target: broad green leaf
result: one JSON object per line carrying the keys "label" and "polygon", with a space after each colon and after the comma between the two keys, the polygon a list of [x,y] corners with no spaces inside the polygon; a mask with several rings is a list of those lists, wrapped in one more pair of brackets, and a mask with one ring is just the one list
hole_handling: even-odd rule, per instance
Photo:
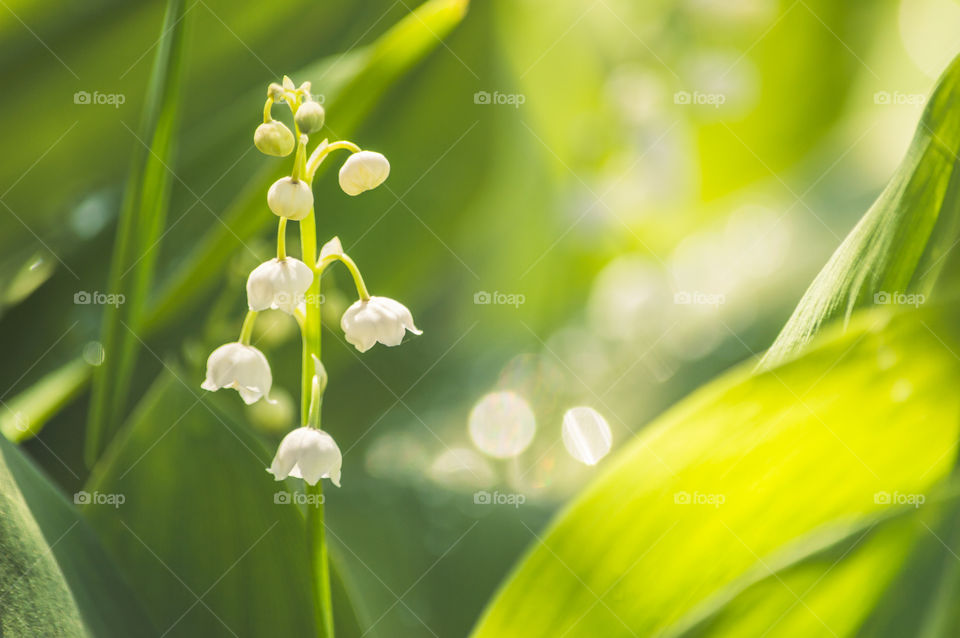
{"label": "broad green leaf", "polygon": [[[272,457],[259,440],[240,425],[235,417],[200,395],[199,385],[185,381],[172,368],[159,377],[93,472],[86,490],[92,494],[123,494],[125,501],[119,509],[92,504],[84,512],[113,552],[135,590],[147,604],[156,626],[170,636],[297,636],[315,635],[306,557],[307,543],[303,515],[292,504],[276,502],[278,493],[292,493],[291,485],[276,482],[266,471]],[[360,636],[341,581],[333,577],[338,636]]]}
{"label": "broad green leaf", "polygon": [[[709,385],[675,407],[641,434],[545,532],[532,531],[532,548],[489,607],[474,633],[475,638],[522,636],[646,636],[670,634],[689,627],[690,616],[738,582],[775,570],[782,558],[823,544],[824,534],[841,534],[892,508],[906,495],[930,494],[953,470],[960,417],[960,395],[953,391],[960,379],[955,318],[927,310],[898,314],[877,310],[859,315],[843,335],[836,331],[811,345],[802,357],[753,375],[747,365]],[[888,563],[870,579],[856,565],[827,574],[813,592],[830,591],[834,601],[841,591],[862,601],[877,600],[907,553],[886,534],[865,550],[864,565],[883,553]],[[824,601],[816,614],[838,635],[851,635],[866,613],[866,605]],[[769,624],[792,610],[798,596],[776,594],[750,603],[764,608]],[[737,625],[738,614],[728,614],[731,635],[752,635],[753,624]],[[798,587],[816,582],[802,570],[792,575]],[[834,577],[858,584],[854,595]],[[807,619],[793,618],[791,625],[810,627]]]}
{"label": "broad green leaf", "polygon": [[76,509],[16,447],[0,436],[0,633],[7,638],[31,638],[35,636],[104,637],[122,636],[141,637],[157,635],[139,604],[121,578],[96,537]]}
{"label": "broad green leaf", "polygon": [[841,318],[846,322],[855,309],[879,303],[920,302],[932,289],[949,253],[960,240],[960,173],[957,169],[960,150],[960,111],[956,107],[960,94],[960,58],[956,58],[946,70],[929,100],[906,156],[884,191],[839,247],[808,289],[791,317],[763,359],[763,365],[775,364],[796,353],[827,323]]}
{"label": "broad green leaf", "polygon": [[122,209],[120,213],[114,245],[108,291],[125,297],[123,303],[105,306],[101,339],[106,357],[94,376],[85,450],[88,466],[94,463],[118,426],[124,412],[132,373],[141,344],[134,330],[141,322],[152,282],[158,242],[165,225],[170,189],[176,128],[179,114],[182,55],[187,10],[185,0],[168,0],[146,102]]}
{"label": "broad green leaf", "polygon": [[[770,562],[730,586],[666,635],[686,638],[752,635],[776,635],[799,636],[865,634],[890,638],[913,634],[915,629],[926,625],[925,617],[933,618],[929,611],[936,608],[940,579],[930,577],[939,571],[954,572],[955,560],[945,560],[952,550],[933,529],[939,525],[955,529],[959,503],[956,490],[953,486],[944,497],[935,497],[935,503],[927,501],[922,508],[905,505],[876,517],[868,518],[838,534],[828,533],[811,545],[781,561]],[[924,582],[909,582],[900,573],[912,571],[919,562],[924,574]],[[938,630],[932,636],[956,635]],[[935,569],[931,569],[930,557],[938,561]],[[848,594],[852,591],[859,593],[855,598]]]}

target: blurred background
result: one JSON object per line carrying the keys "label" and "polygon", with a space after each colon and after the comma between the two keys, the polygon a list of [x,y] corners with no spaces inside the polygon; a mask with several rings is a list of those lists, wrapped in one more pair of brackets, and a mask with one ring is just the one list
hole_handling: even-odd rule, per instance
{"label": "blurred background", "polygon": [[[199,391],[206,356],[214,346],[236,337],[243,317],[245,274],[272,254],[275,223],[259,192],[237,208],[251,178],[284,162],[257,154],[251,145],[266,85],[288,73],[325,99],[329,131],[389,156],[393,170],[385,187],[353,199],[343,195],[329,169],[315,182],[321,242],[336,234],[363,270],[372,292],[404,301],[425,333],[396,348],[375,348],[362,357],[344,342],[337,319],[354,294],[344,271],[325,278],[324,361],[330,376],[323,421],[345,451],[342,490],[327,489],[331,543],[373,636],[465,635],[498,584],[552,514],[591,480],[604,458],[584,457],[563,442],[564,415],[572,408],[567,435],[609,436],[614,451],[659,413],[701,384],[770,344],[814,274],[871,202],[903,156],[930,88],[959,47],[960,4],[949,0],[846,2],[823,0],[494,1],[473,3],[460,24],[398,78],[354,103],[328,87],[357,66],[355,56],[415,8],[408,0],[329,3],[189,1],[183,100],[166,233],[149,258],[158,260],[154,299],[126,408],[130,410],[168,367]],[[77,293],[105,293],[115,228],[164,11],[162,2],[3,0],[0,5],[0,117],[6,123],[0,172],[0,423],[16,423],[18,400],[46,379],[68,390],[24,447],[69,494],[89,476],[82,454],[90,369],[111,355],[99,343],[102,306],[74,301]],[[253,339],[272,361],[278,405],[241,408],[235,396],[221,397],[269,450],[297,421],[300,341],[292,318],[267,313]],[[212,235],[221,237],[222,259],[190,258]],[[174,439],[179,413],[164,414],[162,402],[150,415]],[[206,472],[218,471],[214,450]]]}

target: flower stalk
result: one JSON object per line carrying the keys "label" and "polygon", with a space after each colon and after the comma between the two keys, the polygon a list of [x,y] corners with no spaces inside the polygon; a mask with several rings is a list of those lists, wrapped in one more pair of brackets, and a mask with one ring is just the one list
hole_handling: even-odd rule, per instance
{"label": "flower stalk", "polygon": [[[328,266],[339,260],[351,273],[359,298],[343,315],[341,322],[347,340],[363,352],[378,342],[392,347],[400,344],[407,331],[420,334],[407,307],[389,298],[371,296],[356,262],[344,252],[338,238],[331,239],[318,254],[317,220],[312,183],[320,164],[334,151],[345,150],[351,153],[339,171],[339,183],[344,193],[353,196],[380,186],[389,176],[389,163],[382,154],[364,150],[351,141],[320,142],[308,156],[309,136],[323,128],[325,111],[310,93],[309,81],[297,87],[288,76],[280,82],[268,86],[262,121],[254,133],[254,145],[266,155],[285,158],[295,151],[290,175],[277,180],[267,192],[267,207],[280,218],[277,227],[277,257],[257,266],[249,275],[247,283],[248,310],[238,342],[225,344],[210,354],[203,388],[212,391],[227,388],[235,389],[247,404],[268,398],[273,376],[265,356],[251,344],[257,312],[278,309],[294,317],[300,327],[302,344],[300,426],[283,437],[269,470],[276,480],[303,479],[306,492],[312,496],[306,512],[307,548],[317,632],[321,638],[334,638],[330,579],[321,478],[340,486],[342,455],[332,436],[321,428],[321,411],[328,378],[321,360],[321,276]],[[299,222],[300,260],[287,255],[286,230],[288,220]],[[272,105],[285,102],[293,117],[293,131],[272,116]]]}

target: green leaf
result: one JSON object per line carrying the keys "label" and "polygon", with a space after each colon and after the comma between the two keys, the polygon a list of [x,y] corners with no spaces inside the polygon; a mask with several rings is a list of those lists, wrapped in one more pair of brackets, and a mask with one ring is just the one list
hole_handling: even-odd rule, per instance
{"label": "green leaf", "polygon": [[70,361],[65,365],[50,372],[27,389],[3,403],[4,412],[0,412],[0,434],[14,442],[19,442],[31,438],[40,431],[49,419],[84,390],[90,377],[90,366],[81,357]]}
{"label": "green leaf", "polygon": [[[292,492],[291,485],[276,482],[266,471],[272,454],[228,412],[218,408],[213,401],[200,396],[197,383],[186,383],[176,371],[169,368],[155,383],[92,474],[86,491],[126,496],[120,509],[89,505],[85,513],[117,558],[134,588],[147,603],[156,625],[170,636],[311,636],[315,633],[306,556],[307,542],[303,515],[293,504],[275,502],[277,493]],[[361,636],[340,578],[332,577],[338,637]]]}
{"label": "green leaf", "polygon": [[[522,636],[646,636],[679,634],[702,609],[720,599],[740,600],[729,589],[791,564],[790,558],[830,544],[823,539],[841,538],[896,505],[881,495],[929,495],[952,471],[960,422],[960,362],[951,351],[957,351],[956,319],[927,310],[898,314],[877,310],[859,315],[846,332],[813,343],[801,358],[753,375],[746,366],[705,387],[672,409],[632,442],[578,500],[544,533],[536,533],[533,547],[493,601],[474,633],[475,638]],[[838,635],[851,635],[896,575],[910,547],[897,532],[889,532],[829,572],[819,581],[805,569],[774,577],[795,591],[753,599],[748,606],[771,624],[783,613],[813,632],[789,635],[829,635],[797,599],[807,585],[816,615]],[[753,614],[723,613],[725,631],[710,635],[756,635]],[[877,568],[872,571],[855,565],[861,560]]]}
{"label": "green leaf", "polygon": [[105,307],[101,339],[106,357],[94,375],[85,451],[87,463],[92,466],[118,426],[125,410],[130,382],[140,345],[137,334],[150,290],[159,242],[167,214],[176,130],[179,112],[184,36],[187,9],[185,0],[168,0],[144,111],[122,209],[119,217],[108,290],[125,298],[123,303]]}
{"label": "green leaf", "polygon": [[33,464],[13,445],[0,437],[0,633],[7,638],[42,636],[157,636],[144,612],[121,578],[96,537],[78,512]]}
{"label": "green leaf", "polygon": [[827,323],[842,318],[846,322],[855,309],[896,299],[895,295],[928,295],[932,289],[949,253],[957,244],[960,219],[960,173],[957,169],[960,150],[960,111],[956,107],[960,94],[960,58],[956,58],[943,74],[926,107],[905,158],[881,195],[839,247],[808,289],[780,334],[763,359],[764,366],[778,363],[798,352]]}

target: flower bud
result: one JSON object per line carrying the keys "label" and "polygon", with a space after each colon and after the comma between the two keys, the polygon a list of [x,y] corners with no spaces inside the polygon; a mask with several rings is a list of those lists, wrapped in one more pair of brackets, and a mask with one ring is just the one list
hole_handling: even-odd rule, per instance
{"label": "flower bud", "polygon": [[291,177],[284,177],[275,182],[268,191],[267,199],[269,208],[278,216],[294,220],[301,220],[309,215],[314,202],[312,190],[304,180],[295,180]]}
{"label": "flower bud", "polygon": [[379,153],[370,151],[360,151],[351,155],[342,166],[339,172],[339,183],[343,191],[349,195],[354,196],[366,191],[377,187],[387,179],[390,169],[389,163],[385,156]]}
{"label": "flower bud", "polygon": [[295,117],[296,123],[302,133],[310,134],[318,131],[322,128],[325,117],[325,111],[320,103],[312,101],[306,101],[297,110]]}
{"label": "flower bud", "polygon": [[293,133],[281,122],[275,120],[270,122],[264,123],[258,126],[254,135],[254,142],[256,147],[265,154],[280,157],[284,157],[288,155],[293,151],[295,144]]}

